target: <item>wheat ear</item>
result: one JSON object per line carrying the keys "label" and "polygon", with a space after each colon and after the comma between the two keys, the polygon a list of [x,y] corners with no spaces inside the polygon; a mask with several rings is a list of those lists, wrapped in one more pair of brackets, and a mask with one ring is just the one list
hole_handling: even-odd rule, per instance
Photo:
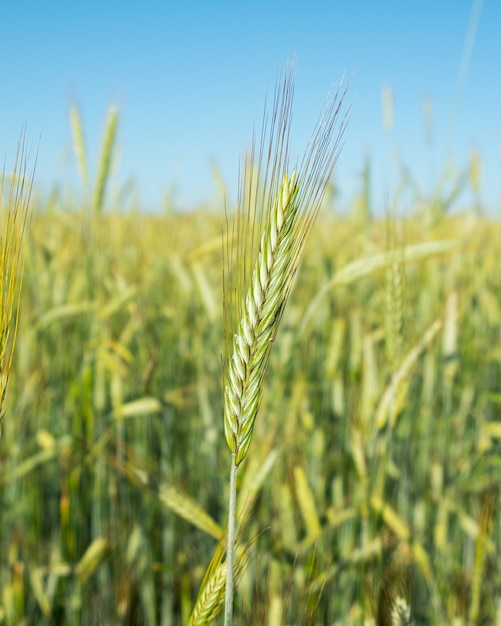
{"label": "wheat ear", "polygon": [[88,169],[84,134],[80,112],[77,107],[74,106],[70,108],[70,123],[73,140],[73,147],[83,184],[87,186],[88,178]]}
{"label": "wheat ear", "polygon": [[[191,615],[188,626],[205,626],[211,623],[221,612],[224,606],[226,580],[227,572],[226,563],[221,562],[214,570],[211,576],[201,588],[201,592],[197,600]],[[235,578],[238,580],[247,565],[248,557],[247,551],[239,547],[237,555],[237,560],[235,568]]]}
{"label": "wheat ear", "polygon": [[111,107],[108,114],[104,134],[99,165],[94,193],[94,209],[95,213],[100,214],[103,209],[104,199],[106,190],[110,175],[112,159],[114,155],[115,146],[119,116],[118,111],[115,107]]}
{"label": "wheat ear", "polygon": [[[200,586],[199,592],[187,626],[206,626],[212,622],[219,614],[223,608],[225,601],[225,593],[227,570],[226,564],[223,560],[227,538],[223,538],[218,544]],[[236,562],[234,570],[235,579],[238,581],[246,568],[250,557],[250,550],[255,540],[254,538],[245,546],[239,546],[236,552]]]}
{"label": "wheat ear", "polygon": [[290,177],[284,174],[280,190],[270,213],[270,218],[262,238],[259,252],[238,330],[234,337],[232,356],[229,363],[225,396],[225,417],[224,421],[226,440],[238,466],[246,455],[250,443],[269,356],[285,304],[294,268],[294,224],[298,208],[297,202],[298,190],[295,170]]}
{"label": "wheat ear", "polygon": [[[248,285],[247,295],[237,307],[239,321],[231,341],[224,388],[224,429],[231,456],[228,520],[227,564],[224,626],[232,624],[233,600],[233,561],[234,551],[237,468],[246,456],[251,440],[270,354],[307,238],[317,215],[340,148],[346,117],[338,129],[337,123],[344,92],[329,101],[318,123],[299,168],[289,168],[289,140],[294,80],[293,70],[289,68],[281,85],[277,86],[269,134],[265,115],[258,159],[254,160],[253,153],[246,164],[239,208],[233,232],[229,230],[229,242],[225,262],[225,272],[236,272],[237,278],[232,288],[225,285],[225,300],[238,297],[241,285]],[[250,260],[256,248],[253,264]],[[232,262],[237,265],[236,269],[230,266]]]}

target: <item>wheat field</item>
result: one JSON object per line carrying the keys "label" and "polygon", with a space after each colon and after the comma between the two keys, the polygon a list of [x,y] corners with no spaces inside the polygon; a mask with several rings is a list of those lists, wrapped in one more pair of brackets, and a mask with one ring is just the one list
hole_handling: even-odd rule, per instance
{"label": "wheat field", "polygon": [[[451,213],[438,197],[416,203],[404,217],[373,216],[364,178],[350,212],[340,215],[333,194],[328,194],[310,235],[269,360],[259,413],[246,456],[239,465],[237,510],[240,520],[233,624],[346,624],[501,624],[501,510],[499,504],[501,468],[501,254],[501,225],[478,210]],[[171,208],[155,216],[104,203],[107,171],[98,176],[94,198],[69,203],[62,194],[37,198],[25,243],[25,267],[16,345],[5,402],[0,447],[0,624],[81,625],[107,624],[168,625],[210,623],[216,612],[193,612],[197,597],[220,598],[228,491],[228,445],[225,437],[223,373],[224,327],[221,230],[225,214],[208,208],[182,214]]]}

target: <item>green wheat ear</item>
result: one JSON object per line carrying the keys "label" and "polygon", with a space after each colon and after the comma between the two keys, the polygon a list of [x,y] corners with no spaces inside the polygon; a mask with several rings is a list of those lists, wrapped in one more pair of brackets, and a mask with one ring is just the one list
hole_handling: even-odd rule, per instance
{"label": "green wheat ear", "polygon": [[[24,135],[19,142],[13,171],[8,184],[4,166],[0,180],[0,424],[3,415],[2,411],[11,367],[18,325],[19,310],[24,264],[22,258],[22,247],[25,230],[31,210],[31,196],[34,170],[29,175],[26,157]],[[6,186],[10,187],[8,193],[4,194]]]}
{"label": "green wheat ear", "polygon": [[284,173],[279,192],[273,204],[262,240],[238,330],[234,337],[232,357],[229,362],[225,399],[225,434],[229,448],[235,455],[236,465],[240,464],[248,450],[258,409],[262,386],[269,356],[288,294],[291,278],[294,273],[294,223],[297,213],[298,187],[295,170],[290,177]]}
{"label": "green wheat ear", "polygon": [[[227,317],[235,330],[227,349],[228,353],[225,378],[224,424],[226,440],[238,466],[246,456],[251,440],[270,354],[307,238],[316,218],[340,148],[346,117],[337,125],[342,100],[346,90],[338,93],[328,104],[318,123],[303,160],[298,168],[289,168],[289,139],[294,83],[293,73],[290,69],[276,91],[269,138],[265,121],[257,159],[252,152],[245,165],[239,208],[232,227],[228,227],[228,243],[225,256],[225,302],[239,313]],[[247,295],[236,304],[243,285],[247,285]],[[228,285],[227,277],[232,277],[232,282]]]}

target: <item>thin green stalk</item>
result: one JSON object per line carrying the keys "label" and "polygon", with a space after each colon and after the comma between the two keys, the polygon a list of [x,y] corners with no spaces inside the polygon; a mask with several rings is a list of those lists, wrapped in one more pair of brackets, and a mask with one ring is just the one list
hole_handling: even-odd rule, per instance
{"label": "thin green stalk", "polygon": [[224,616],[224,626],[230,626],[232,622],[233,609],[234,575],[234,560],[236,527],[236,497],[237,493],[236,486],[236,480],[238,467],[236,461],[235,452],[231,456],[228,515],[227,544],[226,567],[227,565],[226,576],[225,603]]}

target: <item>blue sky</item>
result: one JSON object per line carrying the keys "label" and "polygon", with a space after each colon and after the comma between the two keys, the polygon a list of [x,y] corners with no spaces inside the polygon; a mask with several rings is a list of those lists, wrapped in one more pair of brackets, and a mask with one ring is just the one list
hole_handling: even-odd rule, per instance
{"label": "blue sky", "polygon": [[[78,105],[82,114],[91,178],[95,171],[108,106],[116,105],[120,111],[119,152],[113,178],[115,189],[131,177],[145,208],[159,208],[168,193],[180,208],[206,201],[217,202],[218,192],[211,169],[214,164],[222,174],[231,199],[236,197],[239,160],[260,123],[266,91],[273,91],[276,76],[293,54],[296,60],[296,91],[294,107],[293,144],[300,156],[330,88],[344,76],[351,77],[350,95],[351,118],[335,176],[341,203],[348,203],[359,188],[364,159],[369,158],[372,168],[372,198],[374,210],[384,210],[399,175],[398,163],[408,165],[424,194],[431,193],[449,158],[460,169],[466,167],[471,150],[478,150],[482,159],[482,197],[487,208],[497,211],[501,206],[501,4],[498,0],[386,1],[353,0],[311,1],[196,2],[91,0],[84,2],[19,0],[2,6],[0,118],[0,152],[13,158],[21,126],[26,123],[29,142],[36,150],[40,138],[36,181],[46,191],[56,184],[79,191],[80,180],[72,149],[68,112],[70,105]],[[394,105],[394,125],[391,133],[384,130],[381,99],[382,88],[391,87]],[[432,102],[432,133],[427,132],[423,112],[423,102]]]}

